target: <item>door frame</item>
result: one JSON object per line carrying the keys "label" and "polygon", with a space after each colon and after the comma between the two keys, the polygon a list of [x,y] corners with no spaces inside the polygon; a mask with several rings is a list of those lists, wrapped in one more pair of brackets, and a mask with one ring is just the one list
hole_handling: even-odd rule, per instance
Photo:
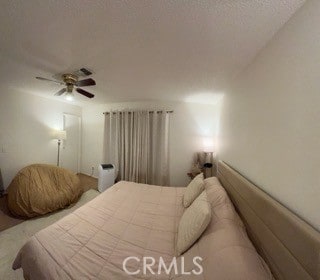
{"label": "door frame", "polygon": [[[82,138],[82,117],[78,115],[74,114],[67,113],[63,113],[63,129],[66,130],[66,117],[68,116],[77,117],[79,120],[79,139],[78,144],[79,142],[78,149],[78,156],[77,169],[77,173],[80,173],[81,169],[81,156]],[[63,143],[63,145],[63,150],[65,147]]]}

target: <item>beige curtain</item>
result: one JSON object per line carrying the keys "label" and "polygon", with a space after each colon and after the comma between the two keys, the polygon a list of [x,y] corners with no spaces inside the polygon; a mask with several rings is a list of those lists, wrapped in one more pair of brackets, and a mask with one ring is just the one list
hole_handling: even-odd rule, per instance
{"label": "beige curtain", "polygon": [[105,138],[104,149],[105,159],[107,163],[113,163],[116,167],[117,175],[117,179],[142,183],[161,185],[169,185],[169,149],[168,145],[169,137],[169,113],[165,111],[113,111],[105,114]]}

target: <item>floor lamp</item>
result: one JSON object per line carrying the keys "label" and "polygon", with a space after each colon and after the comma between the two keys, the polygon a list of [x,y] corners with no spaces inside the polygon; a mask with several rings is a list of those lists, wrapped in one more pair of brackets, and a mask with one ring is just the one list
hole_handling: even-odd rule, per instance
{"label": "floor lamp", "polygon": [[67,134],[66,136],[66,131],[64,130],[58,130],[54,132],[54,139],[58,140],[58,145],[57,162],[57,166],[59,166],[60,162],[60,150],[61,142],[62,140],[66,140]]}

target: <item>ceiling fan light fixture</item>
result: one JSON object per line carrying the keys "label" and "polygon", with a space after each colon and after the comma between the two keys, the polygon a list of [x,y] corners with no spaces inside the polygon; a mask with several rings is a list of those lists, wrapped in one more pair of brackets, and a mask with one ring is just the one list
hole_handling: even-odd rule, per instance
{"label": "ceiling fan light fixture", "polygon": [[67,92],[65,95],[65,99],[69,101],[73,101],[74,99],[74,94],[71,92]]}

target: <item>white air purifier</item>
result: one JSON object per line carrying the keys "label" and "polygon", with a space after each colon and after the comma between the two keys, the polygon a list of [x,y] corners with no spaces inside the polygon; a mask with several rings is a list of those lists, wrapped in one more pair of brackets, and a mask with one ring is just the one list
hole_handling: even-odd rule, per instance
{"label": "white air purifier", "polygon": [[98,170],[99,174],[98,179],[98,188],[99,192],[102,192],[113,185],[114,185],[115,179],[115,168],[113,164],[100,164]]}

